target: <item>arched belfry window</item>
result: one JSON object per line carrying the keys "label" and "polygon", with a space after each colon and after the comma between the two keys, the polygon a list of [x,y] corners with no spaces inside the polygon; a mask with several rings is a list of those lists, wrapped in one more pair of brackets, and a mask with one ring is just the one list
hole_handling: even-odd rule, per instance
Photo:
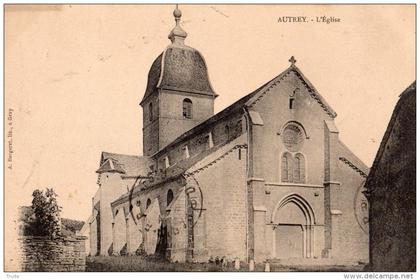
{"label": "arched belfry window", "polygon": [[189,119],[193,118],[192,117],[192,101],[189,99],[187,98],[183,100],[183,117]]}
{"label": "arched belfry window", "polygon": [[153,119],[153,104],[151,103],[149,103],[149,111],[148,109],[149,113],[149,121],[152,121]]}
{"label": "arched belfry window", "polygon": [[170,188],[167,193],[167,206],[169,206],[171,202],[172,202],[174,197],[173,192]]}
{"label": "arched belfry window", "polygon": [[281,164],[281,174],[282,182],[293,182],[293,158],[291,154],[287,152],[282,155]]}
{"label": "arched belfry window", "polygon": [[146,205],[146,209],[148,209],[151,204],[151,200],[149,199],[147,199]]}
{"label": "arched belfry window", "polygon": [[294,170],[294,182],[299,183],[305,183],[305,160],[303,155],[299,153],[295,155],[294,162],[295,163]]}

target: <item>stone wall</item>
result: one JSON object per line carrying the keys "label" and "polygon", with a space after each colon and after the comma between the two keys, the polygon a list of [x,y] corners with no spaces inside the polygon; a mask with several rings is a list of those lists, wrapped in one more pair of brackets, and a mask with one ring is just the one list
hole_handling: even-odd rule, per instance
{"label": "stone wall", "polygon": [[[206,127],[201,130],[197,131],[191,136],[183,141],[167,149],[167,151],[158,155],[156,159],[157,161],[157,170],[162,170],[166,169],[165,157],[169,158],[170,165],[176,164],[186,158],[185,151],[185,147],[188,146],[189,156],[192,157],[196,156],[204,152],[213,146],[221,146],[235,139],[244,133],[242,125],[242,113],[238,112],[220,120],[216,124]],[[211,133],[211,140],[209,134],[209,133]],[[213,143],[210,145],[210,141]]]}
{"label": "stone wall", "polygon": [[[246,133],[222,147],[195,164],[187,171],[188,175],[187,183],[181,178],[143,190],[139,193],[134,194],[132,200],[134,215],[146,213],[147,200],[158,201],[161,221],[167,226],[168,240],[168,249],[165,255],[169,260],[183,262],[187,261],[200,262],[207,262],[210,257],[224,257],[232,260],[236,257],[244,260],[246,255],[246,147],[242,144],[246,142]],[[131,231],[126,238],[126,224],[123,217],[124,209],[129,209],[129,201],[112,205],[114,213],[119,210],[114,219],[114,247],[119,249],[126,243],[133,243],[137,249],[141,243],[140,234],[144,229],[143,217],[138,220],[137,231]],[[193,244],[187,244],[187,222],[186,189],[195,189],[189,197],[196,196],[198,205],[195,206],[193,222]],[[168,203],[167,194],[170,189],[174,194],[173,203]],[[134,223],[132,214],[127,216],[128,221]],[[200,192],[203,196],[203,200],[199,199]],[[188,254],[188,249],[193,250],[192,254]],[[148,230],[149,234],[153,234],[153,230]],[[231,178],[227,182],[226,178]]]}
{"label": "stone wall", "polygon": [[40,237],[27,236],[23,237],[20,237],[19,240],[21,251],[20,257],[21,271],[40,272],[78,272],[85,271],[86,264],[85,247],[85,243],[86,237],[62,237],[54,239],[53,240],[45,237]]}
{"label": "stone wall", "polygon": [[[270,257],[284,259],[296,257],[292,254],[288,255],[279,252],[292,251],[284,245],[291,244],[299,245],[300,255],[306,258],[319,258],[328,256],[337,260],[350,259],[366,259],[368,250],[368,236],[360,227],[355,217],[354,204],[356,194],[364,179],[356,170],[339,162],[344,148],[340,149],[338,130],[335,126],[333,114],[322,103],[297,72],[291,71],[266,90],[262,90],[264,94],[247,109],[252,112],[249,142],[249,189],[251,194],[249,200],[253,202],[253,211],[249,216],[250,225],[249,256],[258,262]],[[290,200],[301,203],[313,211],[313,218],[309,214],[302,230],[304,237],[300,240],[291,234],[287,234],[287,219],[272,221],[271,218],[277,211],[286,218],[297,214],[292,207],[285,205],[277,208],[282,202]],[[282,155],[286,152],[294,156],[298,153],[303,156],[304,180],[296,181],[282,178],[283,173],[282,166]],[[290,123],[301,129],[295,148],[285,144],[288,139],[285,129]],[[352,160],[354,164],[365,170],[365,165],[350,152],[343,154]],[[289,235],[291,239],[282,238]],[[277,228],[277,224],[284,224]]]}
{"label": "stone wall", "polygon": [[370,248],[370,271],[416,271],[416,91],[415,84],[412,84],[402,95],[394,110],[393,114],[366,183],[367,193],[369,201],[369,226]]}
{"label": "stone wall", "polygon": [[[148,156],[152,155],[159,150],[159,120],[158,116],[159,112],[158,104],[159,106],[158,94],[154,94],[148,98],[145,104],[147,107],[143,109],[143,155]],[[150,119],[149,104],[152,104],[153,117],[151,121]]]}
{"label": "stone wall", "polygon": [[112,234],[112,230],[113,216],[111,206],[111,202],[128,191],[123,182],[119,173],[108,172],[101,174],[100,185],[100,248],[100,255],[108,255],[111,249],[113,235]]}
{"label": "stone wall", "polygon": [[336,246],[333,246],[333,257],[343,259],[350,259],[359,260],[368,263],[369,249],[368,222],[363,220],[364,214],[367,216],[367,211],[362,213],[360,200],[357,198],[360,196],[365,199],[364,195],[360,193],[363,189],[361,188],[365,178],[356,172],[347,164],[340,160],[339,164],[338,179],[342,184],[338,187],[340,192],[338,210],[342,211],[338,217],[340,226],[333,237],[333,241]]}
{"label": "stone wall", "polygon": [[[179,180],[175,180],[165,184],[150,188],[134,194],[131,200],[132,209],[130,214],[130,204],[128,200],[121,203],[117,203],[112,205],[114,215],[113,244],[113,254],[120,255],[120,251],[126,243],[128,254],[135,254],[147,236],[156,230],[156,235],[158,229],[153,229],[145,231],[144,227],[145,227],[147,223],[145,219],[147,208],[147,201],[149,200],[153,202],[157,200],[161,218],[166,221],[170,212],[169,210],[167,198],[168,191],[171,190],[174,194],[174,200],[176,200],[180,192],[184,192],[182,182]],[[179,214],[177,214],[175,219],[173,214],[170,218],[171,219],[179,220]],[[181,203],[182,204],[185,210],[185,203]],[[171,230],[168,235],[172,235]],[[185,262],[185,252],[183,257]],[[174,258],[177,260],[178,256]]]}
{"label": "stone wall", "polygon": [[202,214],[198,217],[194,216],[194,260],[199,262],[208,261],[210,257],[215,258],[222,258],[230,260],[237,258],[241,260],[246,260],[246,231],[247,227],[246,172],[246,158],[247,148],[240,144],[246,143],[246,134],[242,135],[189,170],[198,170],[190,176],[195,178],[190,181],[191,186],[200,187],[203,196],[202,203]]}
{"label": "stone wall", "polygon": [[[159,103],[159,132],[158,136],[159,144],[159,150],[166,146],[176,139],[180,135],[196,126],[200,123],[214,115],[214,97],[209,95],[191,94],[185,92],[175,91],[161,90],[158,97]],[[186,97],[192,101],[192,114],[190,119],[183,117],[183,101]]]}

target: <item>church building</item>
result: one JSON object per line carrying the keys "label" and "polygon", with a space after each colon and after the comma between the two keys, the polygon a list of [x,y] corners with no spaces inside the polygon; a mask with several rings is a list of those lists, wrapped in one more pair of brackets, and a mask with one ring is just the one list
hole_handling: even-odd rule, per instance
{"label": "church building", "polygon": [[214,102],[218,95],[212,88],[204,58],[200,52],[184,43],[188,34],[180,27],[181,12],[177,7],[173,13],[176,24],[169,36],[171,43],[154,61],[150,69],[145,93],[140,102],[143,113],[143,155],[127,155],[105,152],[101,154],[97,172],[99,188],[92,200],[92,215],[89,220],[90,255],[125,255],[136,254],[159,255],[171,261],[186,262],[206,262],[213,258],[259,262],[272,259],[319,259],[368,261],[368,205],[362,191],[368,172],[368,167],[341,142],[334,120],[337,115],[297,66],[295,58],[291,57],[289,67],[271,80],[218,113],[214,115]]}

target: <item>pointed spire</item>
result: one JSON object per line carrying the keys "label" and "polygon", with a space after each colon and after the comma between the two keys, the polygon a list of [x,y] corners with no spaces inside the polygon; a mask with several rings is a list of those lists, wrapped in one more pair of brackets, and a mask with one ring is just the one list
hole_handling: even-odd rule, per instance
{"label": "pointed spire", "polygon": [[172,30],[168,37],[174,45],[175,44],[184,44],[184,41],[187,36],[187,33],[182,29],[180,25],[180,21],[182,14],[181,10],[179,10],[178,5],[177,3],[176,6],[176,7],[173,13],[173,14],[175,18],[176,25],[175,26]]}

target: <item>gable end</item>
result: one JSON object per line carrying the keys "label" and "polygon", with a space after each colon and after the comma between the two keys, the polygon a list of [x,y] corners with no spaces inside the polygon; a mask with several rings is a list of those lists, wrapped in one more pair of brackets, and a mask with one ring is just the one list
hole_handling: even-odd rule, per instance
{"label": "gable end", "polygon": [[309,92],[311,97],[315,99],[322,108],[331,118],[336,118],[337,114],[328,104],[325,100],[318,92],[316,89],[303,74],[295,65],[291,65],[291,66],[279,75],[264,86],[258,94],[257,94],[246,103],[247,106],[252,107],[266,95],[272,88],[278,84],[283,80],[292,72],[296,73],[297,77],[301,80],[305,87]]}

